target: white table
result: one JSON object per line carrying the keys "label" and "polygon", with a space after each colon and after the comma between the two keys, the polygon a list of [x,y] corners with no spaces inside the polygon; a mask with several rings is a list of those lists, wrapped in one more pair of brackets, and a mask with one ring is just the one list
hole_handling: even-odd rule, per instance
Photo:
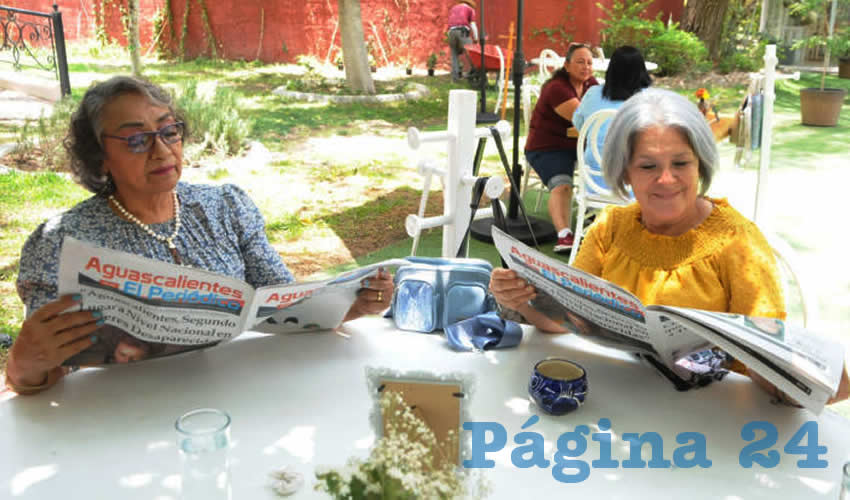
{"label": "white table", "polygon": [[[616,498],[837,499],[841,464],[850,454],[850,423],[827,409],[818,419],[805,410],[774,406],[748,379],[734,375],[701,390],[680,393],[646,365],[616,351],[597,347],[572,335],[550,336],[528,330],[519,348],[478,354],[450,352],[441,336],[396,331],[386,319],[365,318],[346,325],[347,338],[331,332],[273,336],[248,334],[216,348],[136,364],[75,372],[51,390],[33,397],[13,397],[0,401],[0,498],[122,498],[178,498],[179,469],[173,426],[176,417],[191,408],[209,406],[225,409],[233,416],[231,471],[234,499],[277,498],[266,486],[266,473],[273,468],[291,463],[306,476],[308,484],[293,498],[312,498],[313,469],[317,465],[341,465],[351,454],[366,456],[373,434],[367,418],[372,402],[367,392],[363,368],[368,365],[408,370],[469,371],[477,375],[477,387],[470,403],[473,421],[498,421],[508,429],[508,447],[490,456],[498,465],[487,473],[494,491],[490,498]],[[543,416],[531,429],[544,435],[550,461],[558,435],[586,423],[594,433],[599,417],[610,418],[614,433],[656,431],[664,438],[664,457],[671,460],[678,432],[694,431],[706,434],[708,458],[714,462],[709,469],[591,469],[588,480],[566,485],[554,480],[549,469],[516,469],[510,462],[513,437],[535,409],[527,400],[527,383],[533,363],[550,355],[569,357],[588,369],[591,390],[586,404],[576,412],[562,417]],[[738,454],[746,443],[740,437],[741,426],[753,420],[767,420],[778,428],[779,467],[743,469],[738,463]],[[807,420],[818,420],[819,444],[828,446],[827,469],[797,469],[795,457],[781,452],[789,437]],[[598,458],[599,444],[588,439],[588,450],[579,458],[588,462]],[[614,458],[623,461],[627,453],[615,442]]]}

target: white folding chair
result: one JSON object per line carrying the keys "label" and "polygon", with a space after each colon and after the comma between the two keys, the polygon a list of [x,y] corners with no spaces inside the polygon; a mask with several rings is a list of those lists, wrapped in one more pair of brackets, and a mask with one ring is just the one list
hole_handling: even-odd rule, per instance
{"label": "white folding chair", "polygon": [[[542,182],[526,160],[524,154],[520,154],[519,156],[524,170],[520,193],[523,198],[528,190],[531,175],[536,178],[532,181],[532,187],[538,187],[538,194],[535,206],[535,212],[539,211],[545,189],[546,189]],[[540,87],[535,85],[523,85],[522,90],[521,101],[523,122],[525,127],[526,137],[530,126],[530,119],[533,108],[532,97],[538,98],[540,93]]]}
{"label": "white folding chair", "polygon": [[[601,156],[598,145],[598,139],[602,125],[613,118],[616,113],[614,109],[599,110],[588,117],[580,130],[577,145],[577,177],[574,197],[578,207],[574,240],[568,263],[573,263],[583,236],[585,219],[588,208],[599,209],[611,204],[622,205],[627,204],[630,200],[625,200],[614,194],[608,186],[602,181]],[[589,148],[599,168],[588,165],[585,159],[585,142]]]}

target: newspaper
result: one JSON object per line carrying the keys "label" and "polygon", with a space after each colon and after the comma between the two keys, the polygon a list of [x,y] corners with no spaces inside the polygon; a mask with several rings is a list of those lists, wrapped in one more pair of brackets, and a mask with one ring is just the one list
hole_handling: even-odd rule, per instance
{"label": "newspaper", "polygon": [[821,338],[801,328],[791,326],[780,320],[656,305],[646,306],[634,295],[618,286],[542,254],[493,227],[492,232],[494,242],[502,258],[511,269],[534,286],[539,294],[531,304],[593,342],[655,357],[673,373],[682,373],[677,368],[688,356],[709,346],[717,346],[737,359],[813,412],[819,413],[828,399],[837,391],[844,368],[844,347],[839,343]]}
{"label": "newspaper", "polygon": [[66,361],[65,365],[94,365],[132,361],[174,354],[227,341],[247,330],[254,330],[270,333],[291,333],[337,328],[356,298],[361,279],[376,272],[381,267],[396,267],[408,262],[402,259],[388,260],[340,274],[335,278],[312,282],[272,285],[255,289],[241,280],[204,270],[164,262],[92,245],[66,236],[60,256],[58,294],[81,294],[80,309],[101,311],[105,324],[95,332],[98,342]]}
{"label": "newspaper", "polygon": [[805,407],[816,413],[820,412],[826,402],[837,391],[844,368],[844,347],[839,343],[818,336],[798,326],[773,318],[764,318],[675,307],[654,305],[648,307],[652,313],[682,325],[691,332],[704,338],[729,353]]}
{"label": "newspaper", "polygon": [[706,345],[705,339],[692,335],[677,335],[675,331],[658,332],[657,318],[647,314],[647,309],[636,296],[618,286],[545,255],[527,246],[495,227],[491,230],[494,242],[503,260],[516,272],[536,288],[538,296],[532,304],[587,338],[601,344],[655,356],[670,365],[681,355],[692,352]]}

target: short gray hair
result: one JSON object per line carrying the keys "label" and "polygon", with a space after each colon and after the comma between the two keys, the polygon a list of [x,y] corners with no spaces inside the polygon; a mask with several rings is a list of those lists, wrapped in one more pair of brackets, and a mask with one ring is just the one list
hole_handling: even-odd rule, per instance
{"label": "short gray hair", "polygon": [[[181,121],[172,103],[172,96],[164,89],[148,81],[128,76],[115,76],[103,82],[96,83],[87,90],[78,107],[72,115],[69,132],[64,141],[64,145],[70,156],[70,168],[78,183],[90,191],[99,194],[108,195],[114,191],[114,186],[103,170],[104,153],[101,138],[103,132],[102,115],[104,108],[112,99],[125,94],[136,94],[144,96],[154,105],[167,108]],[[188,135],[184,131],[184,138]]]}
{"label": "short gray hair", "polygon": [[695,105],[677,93],[665,89],[652,88],[639,92],[627,100],[617,112],[608,129],[604,145],[602,162],[605,181],[617,195],[625,199],[629,197],[625,182],[626,168],[632,157],[637,136],[644,131],[655,126],[671,127],[681,132],[687,139],[699,161],[700,195],[704,195],[708,191],[718,163],[718,153],[714,136],[705,118]]}

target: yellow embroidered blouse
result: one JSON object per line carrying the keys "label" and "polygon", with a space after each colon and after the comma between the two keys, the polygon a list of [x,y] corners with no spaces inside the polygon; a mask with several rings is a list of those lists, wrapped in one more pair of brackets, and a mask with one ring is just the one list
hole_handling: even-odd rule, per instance
{"label": "yellow embroidered blouse", "polygon": [[778,272],[772,250],[758,228],[728,204],[727,199],[709,199],[714,205],[711,214],[698,226],[679,236],[674,237],[654,234],[645,229],[640,221],[641,211],[637,203],[624,207],[607,207],[587,232],[574,264],[578,268],[612,282],[632,292],[646,305],[659,304],[784,319],[786,314]]}

